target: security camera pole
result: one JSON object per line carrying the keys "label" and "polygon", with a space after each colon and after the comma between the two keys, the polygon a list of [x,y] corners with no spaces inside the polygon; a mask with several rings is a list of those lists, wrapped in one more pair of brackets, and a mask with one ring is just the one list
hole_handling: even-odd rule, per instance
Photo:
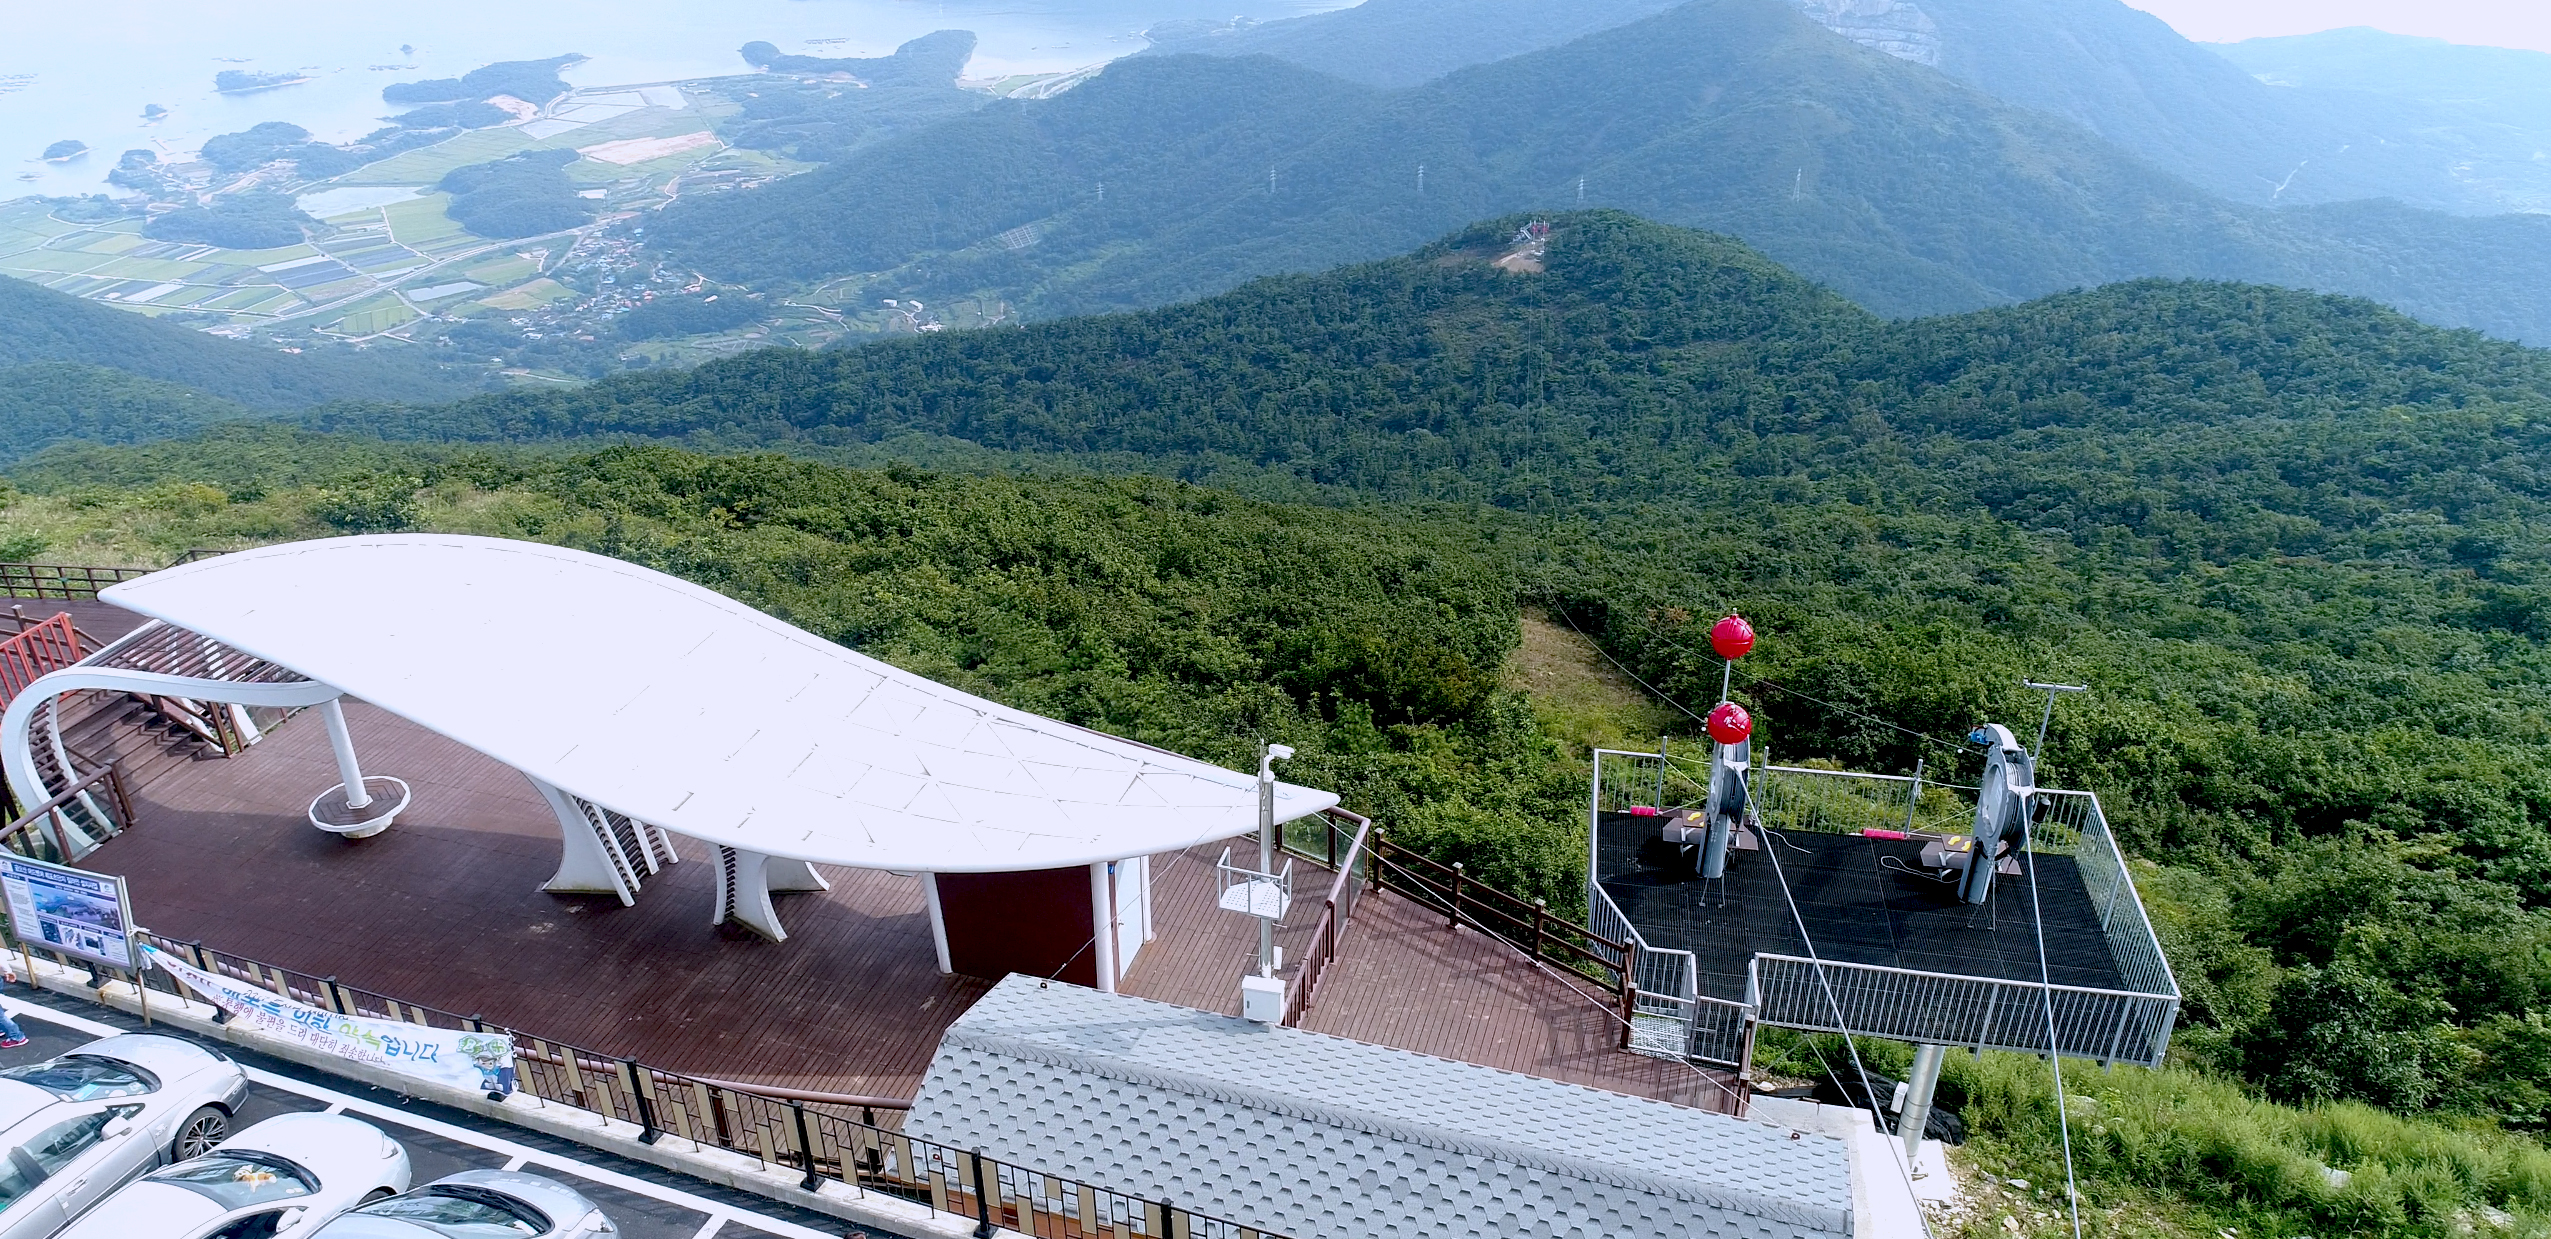
{"label": "security camera pole", "polygon": [[[1274,814],[1275,782],[1272,766],[1273,760],[1293,758],[1294,750],[1287,745],[1268,744],[1263,747],[1259,781],[1259,874],[1273,874],[1275,818]],[[1273,978],[1276,974],[1273,938],[1274,919],[1260,916],[1259,972],[1262,977]]]}

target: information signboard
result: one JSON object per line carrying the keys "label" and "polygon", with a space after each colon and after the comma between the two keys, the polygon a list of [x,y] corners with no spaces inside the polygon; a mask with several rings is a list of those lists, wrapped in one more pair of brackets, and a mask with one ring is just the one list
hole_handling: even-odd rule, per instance
{"label": "information signboard", "polygon": [[0,853],[0,885],[16,935],[24,944],[123,970],[134,969],[130,940],[132,917],[123,878]]}

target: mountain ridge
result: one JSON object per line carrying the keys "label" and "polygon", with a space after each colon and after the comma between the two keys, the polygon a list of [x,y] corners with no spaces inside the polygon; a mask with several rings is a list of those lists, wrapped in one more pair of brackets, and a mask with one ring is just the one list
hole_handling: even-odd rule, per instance
{"label": "mountain ridge", "polygon": [[1134,57],[1055,100],[997,104],[758,191],[669,210],[650,233],[676,256],[726,278],[803,280],[883,270],[886,290],[946,298],[993,290],[1044,317],[1155,305],[1211,293],[1249,276],[1315,269],[1404,250],[1470,220],[1521,209],[1571,207],[1582,178],[1588,202],[1733,234],[1878,311],[1898,316],[1956,311],[2141,276],[2231,278],[2377,297],[2444,324],[2478,326],[2512,338],[2551,340],[2551,218],[2468,219],[2363,203],[2283,212],[2237,206],[2201,192],[2065,123],[2004,104],[1934,71],[1857,47],[1776,0],[1692,0],[1662,15],[1396,92],[1355,85],[1266,58]]}

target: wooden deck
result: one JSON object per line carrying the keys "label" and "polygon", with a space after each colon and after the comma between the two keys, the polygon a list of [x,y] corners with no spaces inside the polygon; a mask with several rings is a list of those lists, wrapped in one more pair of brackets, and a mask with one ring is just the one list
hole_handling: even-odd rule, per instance
{"label": "wooden deck", "polygon": [[[1224,844],[1212,844],[1153,857],[1154,918],[1160,932],[1137,956],[1119,988],[1126,993],[1233,1016],[1239,1015],[1239,979],[1256,966],[1258,938],[1256,919],[1219,909],[1216,865]],[[1296,860],[1297,897],[1274,938],[1286,964],[1280,974],[1290,981],[1298,975],[1331,873],[1310,861]],[[1254,836],[1230,844],[1253,867],[1256,862]]]}
{"label": "wooden deck", "polygon": [[[790,940],[773,945],[734,927],[711,929],[713,866],[705,846],[684,840],[685,862],[648,880],[637,904],[539,891],[560,857],[556,821],[521,773],[387,713],[349,701],[347,718],[367,771],[407,779],[416,802],[385,835],[352,842],[313,830],[302,816],[311,797],[337,780],[318,719],[294,719],[236,758],[156,751],[132,722],[139,710],[99,701],[99,744],[151,757],[133,794],[138,824],[84,862],[129,879],[138,919],[152,931],[413,1002],[483,1018],[615,1057],[719,1079],[861,1094],[911,1096],[944,1030],[989,984],[937,973],[919,882],[875,871],[824,868],[831,892],[777,897]],[[1724,1112],[1734,1099],[1728,1076],[1621,1052],[1608,994],[1395,896],[1367,891],[1302,1025],[1310,1030]],[[1153,858],[1155,934],[1121,985],[1130,994],[1236,1015],[1239,978],[1256,957],[1256,922],[1215,907],[1217,843]],[[1278,933],[1289,979],[1299,973],[1331,874],[1313,862],[1296,862],[1298,899]],[[79,618],[101,638],[119,630],[112,613]]]}
{"label": "wooden deck", "polygon": [[938,973],[918,881],[875,871],[825,869],[832,892],[777,897],[790,940],[773,945],[736,928],[711,929],[714,869],[704,846],[684,841],[685,862],[648,881],[634,908],[605,897],[550,895],[537,889],[557,866],[557,821],[521,774],[442,737],[360,703],[348,703],[348,723],[368,771],[407,779],[416,802],[385,835],[352,842],[314,830],[302,816],[310,797],[337,780],[318,719],[296,718],[240,757],[183,764],[134,793],[138,828],[103,845],[84,865],[128,877],[138,920],[154,931],[415,1002],[490,1020],[608,1054],[715,1078],[860,1094],[910,1096],[944,1030],[989,984]]}
{"label": "wooden deck", "polygon": [[1737,1113],[1742,1086],[1733,1075],[1622,1051],[1614,997],[1562,969],[1533,962],[1523,952],[1473,928],[1448,929],[1444,916],[1396,895],[1367,890],[1300,1026],[1313,1031],[1726,1113]]}

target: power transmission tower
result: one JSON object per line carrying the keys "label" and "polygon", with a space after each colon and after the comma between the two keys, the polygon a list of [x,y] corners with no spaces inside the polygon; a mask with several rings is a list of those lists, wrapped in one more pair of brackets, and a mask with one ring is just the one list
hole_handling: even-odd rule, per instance
{"label": "power transmission tower", "polygon": [[1417,167],[1417,190],[1420,195],[1424,194],[1426,168],[1421,162]]}
{"label": "power transmission tower", "polygon": [[1577,184],[1576,203],[1580,208],[1584,205],[1586,197],[1586,178],[1580,177]]}

